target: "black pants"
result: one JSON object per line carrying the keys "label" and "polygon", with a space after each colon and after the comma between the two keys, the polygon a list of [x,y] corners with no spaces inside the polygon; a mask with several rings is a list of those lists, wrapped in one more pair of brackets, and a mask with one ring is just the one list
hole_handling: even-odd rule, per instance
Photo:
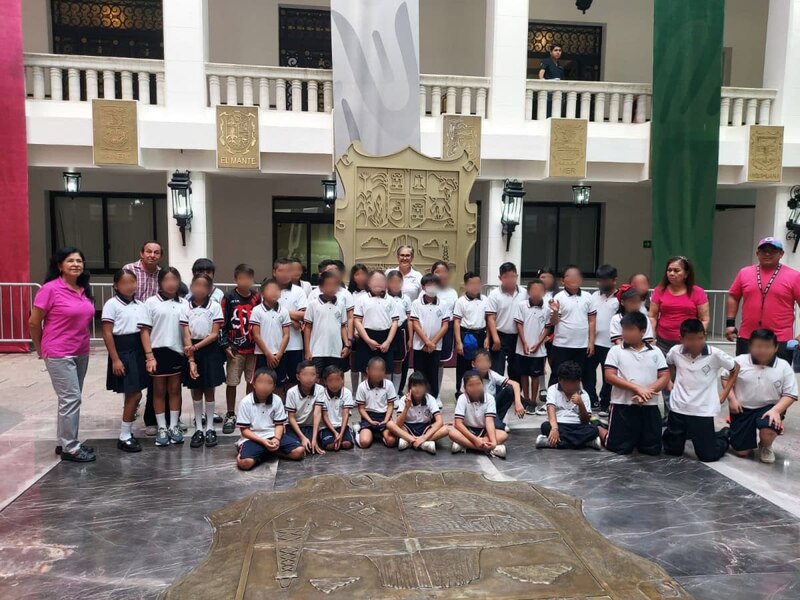
{"label": "black pants", "polygon": [[[791,366],[793,363],[793,351],[787,348],[787,342],[780,342],[778,345],[778,349],[777,353],[778,357],[787,361]],[[737,356],[749,353],[749,339],[741,338],[737,338],[735,352]]]}
{"label": "black pants", "polygon": [[635,448],[642,454],[659,455],[662,449],[662,439],[661,415],[658,406],[650,405],[645,406],[616,404],[612,404],[610,411],[608,429],[605,445],[609,451],[619,454],[631,454]]}
{"label": "black pants", "polygon": [[514,393],[512,388],[510,385],[506,385],[496,391],[495,402],[496,400],[496,414],[495,425],[497,429],[505,429],[505,417],[508,411],[514,403]]}
{"label": "black pants", "polygon": [[500,340],[500,350],[496,351],[491,351],[492,369],[499,374],[504,375],[506,371],[506,365],[508,370],[508,378],[513,380],[519,382],[519,376],[517,372],[515,353],[516,355],[517,334],[504,333],[498,331],[498,335]]}
{"label": "black pants", "polygon": [[414,350],[414,370],[423,374],[428,381],[430,394],[435,398],[438,398],[439,393],[438,374],[440,366],[440,359],[441,351],[437,350],[433,352],[429,353],[422,350]]}
{"label": "black pants", "polygon": [[[598,427],[590,423],[580,424],[558,423],[560,441],[555,447],[557,449],[579,449],[585,447],[585,445],[598,437]],[[541,434],[545,436],[549,436],[551,432],[551,427],[550,422],[546,421],[541,424]]]}
{"label": "black pants", "polygon": [[566,348],[553,345],[551,355],[551,372],[548,385],[551,386],[557,383],[557,374],[559,366],[566,362],[572,361],[577,363],[583,371],[582,382],[584,389],[589,390],[587,362],[587,348]]}
{"label": "black pants", "polygon": [[[605,382],[604,369],[606,358],[611,348],[596,345],[594,355],[586,358],[586,375],[584,379],[584,386],[590,397],[591,403],[593,407],[599,407],[604,410],[608,410],[610,403],[611,386]],[[596,374],[598,366],[601,368],[601,374],[602,384],[599,396],[597,390],[597,379]]]}
{"label": "black pants", "polygon": [[[456,376],[456,396],[458,396],[462,388],[462,380],[465,373],[472,368],[471,360],[467,360],[461,355],[457,353]],[[467,333],[471,333],[476,339],[478,343],[478,349],[482,348],[486,337],[486,330],[472,330],[461,328],[461,340],[463,344],[464,337]]]}
{"label": "black pants", "polygon": [[[666,340],[662,338],[657,338],[656,343],[657,348],[662,351],[665,357],[671,348],[676,345],[680,344],[680,341]],[[666,417],[669,411],[670,391],[665,388],[662,392],[662,397],[664,405],[664,417]]]}
{"label": "black pants", "polygon": [[728,448],[729,442],[727,431],[715,432],[714,418],[709,416],[691,416],[669,411],[667,425],[662,437],[664,452],[669,455],[680,456],[684,453],[684,449],[687,438],[692,441],[698,459],[703,462],[713,462],[718,460],[724,455]]}
{"label": "black pants", "polygon": [[148,384],[146,395],[145,408],[143,419],[145,426],[157,426],[157,421],[155,415],[153,404],[153,395],[154,397],[152,377]]}

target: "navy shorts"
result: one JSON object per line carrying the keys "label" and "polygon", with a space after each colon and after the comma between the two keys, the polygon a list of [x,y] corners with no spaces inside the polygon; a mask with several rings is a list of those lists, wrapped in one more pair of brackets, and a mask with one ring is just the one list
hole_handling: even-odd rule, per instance
{"label": "navy shorts", "polygon": [[[284,356],[279,362],[278,366],[275,370],[277,377],[277,385],[280,386],[284,384],[287,378],[286,373],[286,357]],[[266,356],[262,354],[256,354],[255,370],[253,371],[263,368],[268,368]]]}
{"label": "navy shorts", "polygon": [[321,378],[324,371],[328,366],[342,367],[342,358],[338,357],[313,357],[314,364],[317,371],[317,375]]}
{"label": "navy shorts", "polygon": [[520,375],[538,377],[544,374],[544,372],[546,357],[534,357],[517,355],[517,367]]}
{"label": "navy shorts", "polygon": [[[299,426],[300,429],[303,435],[310,440],[314,439],[313,438],[313,426]],[[294,437],[299,440],[296,435],[294,431],[287,422],[284,438],[286,434],[288,434]]]}
{"label": "navy shorts", "polygon": [[[318,437],[319,443],[323,448],[334,443],[336,434],[328,428],[324,428],[319,431]],[[353,443],[353,436],[350,427],[346,427],[343,437],[343,442],[348,442]]]}
{"label": "navy shorts", "polygon": [[[380,425],[374,426],[367,422],[366,420],[362,419],[360,423],[361,429],[368,429],[375,433],[380,434],[386,429],[386,425]],[[382,422],[385,417],[385,412],[383,413],[370,411],[366,411],[370,418],[375,421]]]}
{"label": "navy shorts", "polygon": [[779,429],[769,424],[769,419],[764,417],[765,413],[772,409],[775,405],[770,405],[756,409],[751,409],[743,408],[742,414],[731,414],[730,431],[730,444],[733,449],[739,451],[755,449],[758,445],[757,429],[767,429],[767,428],[780,433]]}
{"label": "navy shorts", "polygon": [[468,426],[466,426],[469,431],[474,435],[480,437],[484,437],[485,435],[485,430],[484,428],[480,428]]}
{"label": "navy shorts", "polygon": [[[239,446],[239,457],[243,459],[255,459],[257,463],[263,462],[268,457],[276,453],[270,451],[264,446],[251,440],[246,440]],[[280,441],[280,445],[277,453],[286,454],[301,446],[299,440],[293,435],[285,432]]]}
{"label": "navy shorts", "polygon": [[414,436],[417,437],[424,435],[427,430],[431,428],[431,423],[408,423],[404,423],[404,428],[410,433]]}
{"label": "navy shorts", "polygon": [[297,378],[297,367],[303,360],[303,350],[296,350],[288,351],[287,349],[281,362],[283,363],[285,371],[285,377],[288,384],[290,386],[298,383]]}

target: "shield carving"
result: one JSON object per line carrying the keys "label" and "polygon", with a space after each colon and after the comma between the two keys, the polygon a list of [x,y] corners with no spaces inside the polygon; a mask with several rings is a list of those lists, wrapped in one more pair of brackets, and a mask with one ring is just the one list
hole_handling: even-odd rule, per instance
{"label": "shield carving", "polygon": [[256,107],[217,106],[217,152],[219,168],[256,169],[260,168],[258,113]]}

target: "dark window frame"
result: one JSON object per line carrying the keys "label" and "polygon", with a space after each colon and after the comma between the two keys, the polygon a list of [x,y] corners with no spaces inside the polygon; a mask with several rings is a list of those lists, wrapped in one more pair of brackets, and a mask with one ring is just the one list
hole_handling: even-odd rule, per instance
{"label": "dark window frame", "polygon": [[[606,28],[605,24],[597,23],[567,22],[531,19],[528,23],[528,33],[529,37],[539,29],[553,34],[553,40],[565,44],[561,61],[576,66],[579,70],[581,61],[585,62],[584,67],[592,71],[592,79],[580,77],[580,73],[567,72],[565,77],[569,80],[590,81],[603,81],[604,72],[605,46]],[[584,53],[570,52],[570,38],[575,35],[579,35],[583,32],[597,36],[597,53]],[[538,78],[538,69],[530,65],[532,61],[539,61],[550,56],[547,50],[539,52],[532,50],[529,42],[527,51],[528,71],[528,78]]]}
{"label": "dark window frame", "polygon": [[[334,225],[334,212],[332,208],[326,212],[316,213],[298,213],[275,211],[275,205],[281,201],[299,201],[318,202],[322,207],[326,207],[324,201],[318,197],[300,196],[274,196],[272,204],[272,220],[273,224],[272,247],[273,261],[283,257],[278,256],[278,228],[280,224],[306,224],[306,256],[310,259],[312,254],[311,249],[312,238],[310,228],[314,224]],[[304,265],[306,270],[305,278],[316,286],[318,276],[316,265]]]}

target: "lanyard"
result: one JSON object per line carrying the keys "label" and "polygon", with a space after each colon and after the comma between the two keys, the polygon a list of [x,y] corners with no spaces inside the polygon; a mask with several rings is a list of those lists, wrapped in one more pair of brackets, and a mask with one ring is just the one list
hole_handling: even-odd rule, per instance
{"label": "lanyard", "polygon": [[[768,293],[771,287],[782,267],[782,263],[779,263],[764,289],[762,286],[761,271],[760,264],[756,268],[757,283],[761,298],[761,307],[760,316],[763,316],[765,301]],[[759,326],[762,325],[761,319],[759,319]]]}

